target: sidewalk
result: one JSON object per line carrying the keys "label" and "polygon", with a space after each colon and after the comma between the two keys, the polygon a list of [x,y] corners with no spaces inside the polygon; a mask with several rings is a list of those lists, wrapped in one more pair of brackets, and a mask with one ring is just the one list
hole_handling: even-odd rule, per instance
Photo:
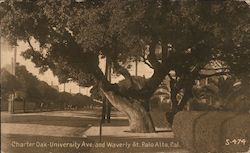
{"label": "sidewalk", "polygon": [[[102,136],[119,137],[128,137],[145,138],[174,138],[173,132],[166,132],[148,133],[134,133],[128,132],[129,130],[129,126],[110,126],[106,125],[102,127]],[[83,133],[87,136],[99,136],[100,132],[100,127],[98,126],[92,126]]]}
{"label": "sidewalk", "polygon": [[[89,125],[89,127],[85,128],[72,127],[58,126],[43,125],[35,124],[26,124],[6,123],[2,123],[1,126],[2,131],[0,132],[3,134],[16,134],[37,135],[46,136],[67,137],[95,137],[100,136],[100,127],[98,126],[93,126]],[[102,136],[119,137],[127,137],[148,138],[174,138],[174,136],[172,132],[168,132],[148,133],[136,133],[126,132],[130,130],[128,126],[103,126],[102,129]]]}

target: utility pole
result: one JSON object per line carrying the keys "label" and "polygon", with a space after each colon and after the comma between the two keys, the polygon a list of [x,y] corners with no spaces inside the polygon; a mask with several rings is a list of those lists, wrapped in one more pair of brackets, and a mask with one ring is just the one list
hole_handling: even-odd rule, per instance
{"label": "utility pole", "polygon": [[[10,94],[8,106],[8,112],[11,114],[15,113],[14,112],[14,103],[15,95],[16,93],[14,89],[12,94]],[[11,58],[12,72],[12,73],[15,77],[16,73],[16,58],[17,46],[14,46],[14,57]]]}
{"label": "utility pole", "polygon": [[138,61],[136,57],[135,64],[135,76],[138,76]]}
{"label": "utility pole", "polygon": [[11,59],[11,72],[14,76],[14,60],[12,56]]}
{"label": "utility pole", "polygon": [[[107,98],[106,97],[103,101],[103,112],[102,119],[104,123],[105,121],[106,118],[107,120],[107,122],[110,123],[111,111],[111,105]],[[105,77],[106,75],[107,80],[111,82],[111,62],[110,58],[107,57],[106,62]]]}
{"label": "utility pole", "polygon": [[[110,123],[111,111],[111,105],[107,98],[103,97],[102,115],[101,116],[100,125],[99,138],[100,138],[99,140],[101,143],[102,139],[102,124],[105,123],[105,119],[107,119],[107,122]],[[105,72],[105,76],[107,79],[107,80],[111,82],[111,61],[109,57],[106,57],[106,63]]]}
{"label": "utility pole", "polygon": [[1,49],[2,40],[1,37],[1,30],[0,33],[0,70],[1,68],[1,61],[2,63],[1,54],[2,54]]}
{"label": "utility pole", "polygon": [[[1,48],[2,41],[1,36],[1,30],[0,33],[0,71],[2,67],[1,66],[2,59],[1,58],[1,53],[2,55]],[[2,94],[0,94],[0,99],[1,97],[0,101],[2,102]],[[0,73],[1,75],[1,71]],[[0,27],[0,29],[1,29],[1,28]]]}
{"label": "utility pole", "polygon": [[[106,115],[107,119],[107,122],[110,123],[111,113],[111,107],[112,107],[111,103],[107,100],[107,115],[106,113],[107,117]],[[109,61],[108,66],[108,71],[107,80],[111,82],[111,74],[112,64],[110,58],[109,60],[108,63]]]}
{"label": "utility pole", "polygon": [[13,74],[15,77],[16,73],[16,56],[17,50],[17,46],[15,46],[14,49],[14,56],[13,61],[14,59],[13,64]]}

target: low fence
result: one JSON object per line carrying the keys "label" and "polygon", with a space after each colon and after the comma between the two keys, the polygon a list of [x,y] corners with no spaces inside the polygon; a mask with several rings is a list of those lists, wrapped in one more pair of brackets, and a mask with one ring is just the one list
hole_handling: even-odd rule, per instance
{"label": "low fence", "polygon": [[[27,101],[23,101],[19,100],[21,101],[17,101],[9,102],[7,101],[1,102],[1,111],[8,111],[12,113],[17,113],[34,112],[38,112],[55,111],[59,111],[66,110],[70,111],[77,110],[84,110],[95,109],[99,107],[97,106],[92,105],[88,105],[81,107],[75,107],[71,105],[60,105],[52,104],[38,103]],[[8,105],[11,103],[12,106]]]}
{"label": "low fence", "polygon": [[15,113],[24,112],[31,112],[35,111],[36,107],[36,104],[34,103],[26,102],[26,103],[19,101],[15,101],[13,107],[13,109]]}
{"label": "low fence", "polygon": [[250,114],[245,113],[229,112],[216,112],[188,111],[184,111],[176,114],[173,125],[173,131],[175,136],[185,148],[189,149],[193,153],[205,153],[209,152],[214,153],[228,153],[245,152],[250,149]]}

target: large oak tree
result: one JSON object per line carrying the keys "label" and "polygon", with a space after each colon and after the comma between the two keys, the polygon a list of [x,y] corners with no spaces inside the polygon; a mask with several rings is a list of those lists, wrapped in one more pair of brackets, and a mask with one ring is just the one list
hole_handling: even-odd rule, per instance
{"label": "large oak tree", "polygon": [[[52,70],[55,75],[59,77],[60,82],[74,81],[83,86],[98,85],[104,94],[116,108],[128,115],[131,130],[137,132],[153,132],[154,129],[146,108],[149,99],[162,81],[168,74],[171,79],[171,96],[173,113],[183,109],[187,102],[192,96],[192,88],[195,80],[216,75],[228,74],[237,76],[245,82],[249,84],[250,64],[249,33],[250,29],[249,24],[249,7],[244,1],[198,1],[150,0],[130,0],[126,1],[118,0],[85,0],[78,2],[70,0],[53,1],[24,0],[20,2],[9,0],[0,4],[1,35],[5,37],[15,45],[17,40],[23,40],[29,44],[30,48],[23,53],[24,57],[32,60],[41,71]],[[111,61],[114,71],[130,81],[130,86],[125,88],[111,83],[106,78],[98,65],[100,55]],[[138,81],[132,77],[125,65],[135,59],[140,60],[154,70],[153,74],[147,81]],[[208,64],[214,61],[222,62],[223,67],[213,73],[202,73]],[[40,50],[35,49],[31,44],[33,39],[39,43]],[[176,100],[177,94],[181,91],[185,92],[180,102]],[[175,76],[168,73],[175,71]]]}

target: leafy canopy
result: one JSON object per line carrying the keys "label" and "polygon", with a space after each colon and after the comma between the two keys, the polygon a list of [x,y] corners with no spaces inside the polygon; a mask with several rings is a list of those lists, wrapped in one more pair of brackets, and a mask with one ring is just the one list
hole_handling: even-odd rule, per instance
{"label": "leafy canopy", "polygon": [[[0,4],[1,35],[5,36],[15,45],[16,39],[25,41],[30,45],[30,49],[26,50],[23,54],[25,58],[30,59],[43,71],[50,69],[58,76],[60,82],[65,82],[70,80],[76,81],[83,86],[90,86],[102,81],[103,85],[110,85],[102,73],[99,67],[99,57],[103,56],[111,59],[115,72],[119,73],[133,81],[124,64],[132,61],[136,59],[145,62],[150,68],[154,69],[154,73],[144,86],[138,90],[130,90],[125,93],[131,96],[144,97],[152,94],[171,69],[174,70],[180,81],[181,88],[185,88],[187,82],[191,82],[195,79],[211,76],[200,72],[212,61],[221,61],[226,68],[226,71],[221,71],[218,74],[230,73],[249,81],[250,67],[250,51],[249,44],[250,18],[249,7],[244,1],[194,1],[148,0],[141,1],[131,0],[127,1],[111,0],[106,1],[102,0],[93,1],[89,0],[78,2],[71,0],[67,0],[55,1],[51,0],[45,1],[26,1],[18,2],[13,0],[9,0]],[[33,39],[38,42],[40,46],[40,50],[35,50],[31,42]],[[162,53],[161,57],[154,51],[157,46],[161,48]],[[117,86],[111,86],[109,90],[117,90]]]}

